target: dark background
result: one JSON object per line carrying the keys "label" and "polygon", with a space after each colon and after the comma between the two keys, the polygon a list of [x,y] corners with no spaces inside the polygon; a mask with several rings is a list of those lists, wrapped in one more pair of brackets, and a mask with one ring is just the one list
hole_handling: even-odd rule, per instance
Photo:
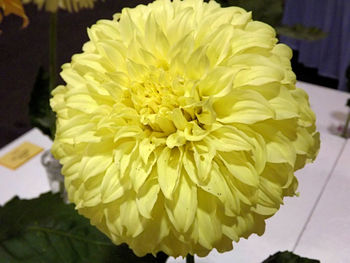
{"label": "dark background", "polygon": [[[23,21],[19,17],[12,15],[5,17],[0,25],[0,29],[3,31],[0,37],[0,148],[31,128],[28,116],[28,105],[30,98],[30,94],[40,65],[42,65],[48,70],[49,21],[50,15],[44,10],[38,10],[36,5],[32,4],[24,5],[26,13],[30,20],[30,23],[26,29],[20,29]],[[84,9],[76,13],[71,13],[61,10],[58,13],[58,32],[57,57],[58,73],[60,70],[60,65],[70,61],[72,55],[81,52],[82,45],[88,40],[86,28],[94,24],[98,19],[112,19],[113,14],[119,12],[124,7],[133,7],[140,3],[146,3],[151,1],[143,0],[130,0],[126,1],[108,0],[103,1],[98,1],[93,9]]]}
{"label": "dark background", "polygon": [[[10,142],[31,128],[28,115],[28,105],[32,88],[34,84],[36,75],[40,65],[43,65],[48,70],[48,47],[49,13],[43,10],[38,10],[34,4],[25,5],[26,13],[30,20],[29,26],[24,29],[20,29],[22,22],[21,18],[13,15],[7,16],[0,25],[0,29],[3,31],[0,37],[0,147]],[[58,30],[57,63],[58,66],[70,61],[71,55],[81,52],[82,45],[88,40],[86,29],[100,19],[112,19],[113,14],[120,11],[123,7],[133,7],[141,3],[148,3],[152,0],[105,0],[104,2],[98,1],[92,10],[82,10],[77,13],[71,13],[61,10],[58,13]],[[337,80],[325,78],[317,75],[317,70],[306,68],[297,63],[297,53],[295,53],[293,61],[293,68],[297,75],[298,79],[317,84],[334,88],[337,86]]]}

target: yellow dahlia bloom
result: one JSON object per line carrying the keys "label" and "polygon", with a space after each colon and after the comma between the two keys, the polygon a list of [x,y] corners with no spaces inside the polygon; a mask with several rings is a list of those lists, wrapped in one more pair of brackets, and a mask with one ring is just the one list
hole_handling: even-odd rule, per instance
{"label": "yellow dahlia bloom", "polygon": [[32,2],[36,4],[40,10],[41,10],[44,6],[46,11],[51,12],[57,12],[58,8],[66,10],[70,12],[77,12],[81,9],[88,8],[93,8],[94,4],[97,0],[23,0],[24,3],[28,3]]}
{"label": "yellow dahlia bloom", "polygon": [[88,30],[90,41],[84,44],[83,53],[72,56],[72,63],[63,65],[62,77],[67,84],[54,89],[51,105],[57,116],[57,131],[52,151],[64,166],[62,170],[70,201],[76,203],[76,208],[116,244],[127,243],[137,255],[162,251],[172,256],[184,256],[189,253],[205,256],[214,248],[221,252],[232,250],[232,242],[255,233],[264,233],[264,220],[278,211],[284,196],[293,196],[297,187],[297,181],[293,173],[315,158],[319,147],[319,136],[315,127],[315,117],[309,106],[307,93],[295,87],[295,76],[291,69],[290,60],[292,53],[288,47],[277,42],[274,30],[266,24],[252,20],[251,14],[238,7],[221,8],[214,0],[206,4],[201,0],[158,0],[148,5],[140,5],[132,9],[124,9],[111,20],[100,20]]}

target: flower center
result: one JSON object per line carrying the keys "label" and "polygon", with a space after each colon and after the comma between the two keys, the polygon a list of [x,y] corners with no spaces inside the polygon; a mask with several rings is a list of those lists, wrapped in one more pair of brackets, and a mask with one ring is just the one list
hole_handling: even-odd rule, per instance
{"label": "flower center", "polygon": [[[175,77],[162,69],[156,69],[145,76],[141,79],[143,80],[131,83],[130,95],[134,108],[139,112],[141,123],[146,126],[150,126],[154,130],[159,130],[159,122],[164,121],[164,119],[168,119],[168,115],[176,108],[180,107],[179,98],[184,94],[183,86],[184,80],[180,77]],[[168,127],[172,129],[172,127]]]}
{"label": "flower center", "polygon": [[132,82],[129,91],[129,96],[134,108],[138,113],[140,122],[146,130],[150,130],[155,133],[157,137],[171,137],[166,141],[169,147],[182,145],[189,140],[199,140],[205,136],[209,127],[215,120],[216,115],[211,106],[212,103],[210,99],[203,100],[199,95],[197,89],[196,80],[190,80],[174,74],[162,68],[154,68],[145,74],[137,81]]}

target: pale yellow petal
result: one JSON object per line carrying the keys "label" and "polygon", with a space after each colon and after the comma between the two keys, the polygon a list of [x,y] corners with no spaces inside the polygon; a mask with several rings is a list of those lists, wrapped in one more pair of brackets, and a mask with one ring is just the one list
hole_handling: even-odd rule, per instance
{"label": "pale yellow petal", "polygon": [[170,148],[165,147],[162,151],[157,161],[157,165],[158,181],[162,192],[167,199],[173,199],[173,195],[179,182],[181,170],[182,164],[181,166],[182,153],[179,149],[175,148],[171,150]]}
{"label": "pale yellow petal", "polygon": [[138,209],[139,213],[144,217],[150,219],[152,216],[152,211],[155,204],[157,200],[159,191],[160,189],[156,176],[154,176],[154,177],[147,180],[138,191],[137,196],[136,202]]}
{"label": "pale yellow petal", "polygon": [[197,187],[188,179],[186,175],[182,175],[180,180],[178,189],[174,195],[173,200],[166,200],[165,205],[166,211],[168,215],[170,220],[174,226],[176,230],[180,233],[185,233],[189,229],[192,224],[196,214],[197,208]]}

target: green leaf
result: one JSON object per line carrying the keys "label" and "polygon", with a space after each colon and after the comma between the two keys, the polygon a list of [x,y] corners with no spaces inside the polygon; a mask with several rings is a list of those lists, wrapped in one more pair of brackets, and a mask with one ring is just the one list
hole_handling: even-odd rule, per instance
{"label": "green leaf", "polygon": [[223,6],[238,6],[243,8],[248,11],[252,11],[252,15],[253,19],[264,22],[270,25],[275,28],[278,34],[298,39],[312,41],[321,39],[327,36],[327,34],[321,30],[315,27],[306,27],[302,25],[298,24],[293,26],[282,25],[282,22],[284,10],[284,0],[216,0]]}
{"label": "green leaf", "polygon": [[243,8],[248,11],[252,11],[253,19],[261,21],[269,24],[274,27],[281,24],[282,18],[283,18],[283,14],[284,0],[228,0],[217,0],[223,6],[238,6]]}
{"label": "green leaf", "polygon": [[262,262],[263,263],[320,263],[320,261],[318,260],[310,259],[301,257],[293,253],[288,251],[283,251],[285,252],[279,252],[271,256],[267,259]]}
{"label": "green leaf", "polygon": [[319,29],[315,27],[306,27],[302,25],[298,24],[291,26],[282,25],[284,26],[278,26],[275,28],[278,34],[297,39],[312,41],[319,40],[324,38],[328,35],[320,29]]}
{"label": "green leaf", "polygon": [[31,123],[34,127],[38,127],[43,133],[49,136],[53,139],[55,132],[55,115],[50,106],[49,101],[51,97],[49,89],[49,76],[47,72],[41,67],[40,67],[36,77],[36,80],[32,91],[30,100],[29,105],[29,115]]}
{"label": "green leaf", "polygon": [[94,227],[90,225],[89,220],[79,215],[75,210],[72,204],[68,205],[64,203],[58,194],[45,193],[36,199],[28,200],[21,200],[16,197],[9,202],[4,206],[0,208],[0,263],[7,263],[106,263],[128,263],[132,262],[139,263],[164,263],[168,257],[163,253],[159,253],[156,258],[150,255],[140,258],[134,255],[133,253],[126,245],[116,246],[103,234]]}

